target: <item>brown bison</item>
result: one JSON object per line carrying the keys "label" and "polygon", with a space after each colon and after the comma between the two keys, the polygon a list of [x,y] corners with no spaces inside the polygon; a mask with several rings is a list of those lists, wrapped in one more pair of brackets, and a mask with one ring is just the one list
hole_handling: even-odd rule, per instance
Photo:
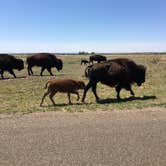
{"label": "brown bison", "polygon": [[96,92],[96,86],[98,82],[102,82],[100,83],[113,87],[115,87],[117,94],[117,98],[120,99],[120,92],[122,88],[126,88],[125,89],[130,91],[131,95],[135,96],[134,95],[134,93],[131,88],[131,84],[133,83],[137,83],[138,86],[140,86],[145,82],[145,78],[146,68],[142,65],[138,65],[133,61],[129,59],[124,59],[120,58],[111,60],[105,62],[92,65],[86,68],[85,73],[88,78],[89,76],[89,81],[84,91],[83,97],[82,100],[84,102],[86,95],[87,91],[92,87],[92,90],[95,96],[97,102],[99,99],[99,98]]}
{"label": "brown bison", "polygon": [[100,55],[91,55],[89,58],[89,62],[93,64],[93,61],[97,61],[99,63],[103,61],[106,61],[108,59],[104,56]]}
{"label": "brown bison", "polygon": [[84,64],[84,65],[89,64],[89,61],[85,59],[82,59],[81,61],[81,65]]}
{"label": "brown bison", "polygon": [[14,76],[15,79],[16,77],[16,76],[13,70],[14,69],[19,70],[19,71],[23,69],[24,69],[24,65],[23,60],[15,58],[14,56],[6,54],[0,54],[0,73],[2,78],[4,78],[3,74],[5,70],[6,71],[7,71]]}
{"label": "brown bison", "polygon": [[44,100],[44,98],[48,95],[49,95],[51,102],[52,100],[53,105],[55,105],[55,103],[53,99],[53,96],[58,92],[67,93],[68,95],[69,104],[71,104],[70,95],[70,93],[75,94],[77,95],[77,99],[78,101],[80,97],[79,96],[78,90],[80,89],[84,89],[85,87],[85,85],[83,81],[80,81],[72,79],[63,79],[57,80],[59,79],[53,79],[55,80],[50,80],[46,83],[45,88],[45,89],[48,88],[47,91],[42,98],[42,100],[40,104],[41,107]]}
{"label": "brown bison", "polygon": [[28,66],[27,68],[28,70],[28,74],[31,75],[31,74],[33,75],[32,67],[35,66],[39,66],[41,67],[41,71],[40,75],[42,76],[44,70],[47,69],[50,74],[50,75],[54,75],[53,74],[51,70],[52,67],[56,67],[58,71],[62,69],[63,68],[63,64],[62,60],[57,58],[55,55],[48,53],[38,53],[36,54],[35,54],[27,58],[27,62]]}

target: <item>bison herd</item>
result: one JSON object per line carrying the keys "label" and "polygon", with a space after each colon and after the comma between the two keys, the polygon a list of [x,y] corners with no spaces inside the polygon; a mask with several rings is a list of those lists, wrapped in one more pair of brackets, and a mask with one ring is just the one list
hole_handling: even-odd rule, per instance
{"label": "bison herd", "polygon": [[[120,100],[120,92],[122,88],[128,90],[133,97],[134,93],[131,87],[133,83],[136,83],[139,87],[145,82],[146,68],[145,66],[136,64],[134,61],[126,58],[120,58],[109,60],[104,56],[100,55],[93,55],[89,57],[89,61],[85,59],[81,59],[81,65],[84,64],[84,65],[89,64],[85,70],[85,76],[90,80],[86,86],[83,81],[76,80],[72,79],[60,79],[50,80],[46,83],[45,90],[47,87],[47,92],[45,93],[40,104],[41,106],[45,98],[48,94],[54,106],[55,104],[53,97],[57,92],[67,93],[69,101],[69,104],[71,104],[70,95],[72,93],[77,95],[77,100],[79,100],[79,96],[78,89],[84,89],[82,100],[83,103],[85,101],[86,95],[89,89],[92,88],[92,91],[97,101],[100,101],[96,91],[97,83],[100,82],[110,87],[114,87],[117,93],[117,99]],[[45,69],[52,75],[53,75],[51,68],[55,67],[58,71],[62,70],[63,66],[63,61],[55,56],[54,54],[46,53],[38,53],[27,57],[26,59],[28,75],[33,75],[32,67],[37,66],[41,67],[40,75],[42,76]],[[0,72],[2,79],[4,78],[3,74],[6,70],[16,78],[16,76],[13,70],[15,69],[20,71],[20,70],[24,69],[24,64],[22,60],[11,55],[5,54],[0,54]],[[93,64],[95,60],[97,63]]]}

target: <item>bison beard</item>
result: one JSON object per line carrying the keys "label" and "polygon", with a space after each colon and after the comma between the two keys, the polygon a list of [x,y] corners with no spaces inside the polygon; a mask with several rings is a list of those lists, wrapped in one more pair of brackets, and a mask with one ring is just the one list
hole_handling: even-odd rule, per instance
{"label": "bison beard", "polygon": [[91,87],[97,102],[99,99],[99,98],[96,92],[96,87],[98,82],[100,82],[103,84],[113,87],[115,87],[115,89],[117,93],[117,98],[120,99],[120,92],[123,87],[125,89],[131,92],[129,93],[134,96],[134,93],[131,87],[131,86],[133,83],[137,83],[138,86],[142,86],[140,85],[145,82],[145,76],[146,68],[142,65],[138,65],[133,61],[128,59],[116,58],[118,59],[111,60],[101,63],[88,66],[85,71],[85,74],[88,78],[89,76],[89,81],[84,91],[82,102],[85,100],[87,91],[88,91]]}

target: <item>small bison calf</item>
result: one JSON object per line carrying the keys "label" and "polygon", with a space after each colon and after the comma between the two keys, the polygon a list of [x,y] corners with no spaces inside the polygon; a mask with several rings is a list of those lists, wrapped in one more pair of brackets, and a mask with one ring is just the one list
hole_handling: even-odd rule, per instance
{"label": "small bison calf", "polygon": [[44,95],[40,104],[41,107],[42,105],[42,104],[46,96],[49,95],[50,100],[52,101],[53,105],[55,105],[55,103],[53,99],[53,96],[58,92],[67,93],[68,95],[69,104],[71,104],[70,95],[70,93],[76,94],[77,96],[77,101],[78,101],[80,97],[78,92],[77,90],[81,89],[85,89],[85,85],[83,81],[81,81],[70,79],[56,79],[54,80],[50,80],[46,83],[45,88],[46,89],[47,87],[47,91]]}
{"label": "small bison calf", "polygon": [[82,59],[81,61],[81,65],[84,64],[84,65],[89,64],[89,61],[85,59]]}

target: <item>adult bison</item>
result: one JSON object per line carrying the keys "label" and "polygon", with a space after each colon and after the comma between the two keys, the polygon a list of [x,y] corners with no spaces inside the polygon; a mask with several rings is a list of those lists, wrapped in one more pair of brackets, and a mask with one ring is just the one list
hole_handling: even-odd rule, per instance
{"label": "adult bison", "polygon": [[20,70],[24,69],[24,65],[23,60],[15,58],[14,56],[7,54],[0,54],[0,73],[2,78],[4,78],[3,73],[4,75],[4,71],[7,71],[14,76],[15,79],[16,77],[16,76],[13,70],[15,69],[20,71]]}
{"label": "adult bison", "polygon": [[33,75],[32,67],[34,66],[38,66],[41,67],[41,71],[40,75],[42,76],[44,70],[47,69],[50,74],[50,75],[54,75],[53,74],[51,70],[52,67],[56,67],[58,71],[62,69],[63,68],[63,64],[62,60],[57,58],[55,55],[48,53],[38,53],[28,57],[27,60],[28,68],[27,66],[28,72],[28,74],[31,75],[31,74]]}
{"label": "adult bison", "polygon": [[89,58],[89,62],[93,64],[93,61],[97,61],[99,63],[103,61],[106,61],[107,59],[105,56],[101,55],[91,55]]}
{"label": "adult bison", "polygon": [[135,96],[134,95],[134,93],[131,88],[131,84],[133,83],[137,83],[138,86],[140,86],[145,82],[145,78],[146,68],[142,65],[138,65],[133,61],[129,59],[125,59],[119,58],[118,59],[110,60],[105,62],[92,65],[87,67],[85,71],[87,77],[89,77],[89,81],[84,91],[83,97],[82,100],[84,102],[86,95],[87,92],[91,87],[96,99],[97,102],[99,99],[99,98],[96,92],[96,86],[98,82],[100,82],[106,85],[113,87],[115,87],[117,94],[117,98],[120,99],[120,92],[122,88],[126,88],[125,89],[130,91],[131,95]]}

